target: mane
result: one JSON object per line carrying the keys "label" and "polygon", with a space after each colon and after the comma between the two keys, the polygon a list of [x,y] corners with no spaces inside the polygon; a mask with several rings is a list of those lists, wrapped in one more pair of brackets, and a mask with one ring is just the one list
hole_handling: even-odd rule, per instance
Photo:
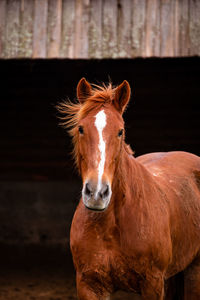
{"label": "mane", "polygon": [[74,145],[74,149],[72,153],[76,162],[79,168],[78,154],[77,143],[77,126],[80,120],[87,116],[88,113],[93,110],[101,107],[108,103],[111,104],[114,99],[115,90],[116,88],[112,86],[112,82],[107,85],[104,84],[101,86],[94,84],[92,84],[93,88],[89,97],[81,104],[77,99],[74,103],[69,100],[64,101],[57,105],[57,109],[61,115],[59,117],[60,121],[60,125],[64,128],[68,130],[69,134],[72,136],[72,140]]}
{"label": "mane", "polygon": [[77,99],[75,103],[71,102],[70,100],[61,102],[57,107],[58,111],[63,115],[59,117],[61,121],[60,125],[69,130],[70,135],[73,135],[73,129],[77,126],[78,122],[82,119],[92,110],[98,108],[102,106],[106,103],[112,103],[114,96],[115,88],[113,88],[111,83],[107,86],[104,83],[103,86],[92,84],[93,88],[90,96],[86,99],[84,103],[82,105]]}

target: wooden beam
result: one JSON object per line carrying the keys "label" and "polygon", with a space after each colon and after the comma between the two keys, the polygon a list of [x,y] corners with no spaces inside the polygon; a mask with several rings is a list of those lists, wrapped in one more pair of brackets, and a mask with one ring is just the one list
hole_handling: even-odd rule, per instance
{"label": "wooden beam", "polygon": [[18,57],[19,39],[20,19],[20,2],[17,0],[7,0],[7,7],[6,26],[6,34],[5,53],[5,57],[8,58],[14,58]]}
{"label": "wooden beam", "polygon": [[132,33],[131,31],[132,39],[132,57],[140,57],[145,55],[146,37],[145,38],[146,19],[146,0],[133,0],[132,5]]}
{"label": "wooden beam", "polygon": [[177,48],[178,48],[175,54],[177,56],[188,56],[189,54],[189,5],[188,0],[181,0],[183,1],[176,0],[178,5],[177,18],[178,18],[177,22],[178,26],[178,44]]}
{"label": "wooden beam", "polygon": [[152,1],[147,1],[146,14],[146,39],[145,56],[148,57],[159,57],[160,53],[160,0],[150,0]]}
{"label": "wooden beam", "polygon": [[89,7],[90,1],[88,0],[76,0],[75,13],[75,27],[74,48],[74,58],[88,58],[88,44],[89,20],[89,13],[90,5]]}
{"label": "wooden beam", "polygon": [[161,16],[160,31],[161,29],[160,36],[161,34],[160,43],[160,56],[163,57],[173,57],[175,52],[175,25],[174,21],[175,19],[174,15],[175,13],[175,1],[173,0],[161,0]]}
{"label": "wooden beam", "polygon": [[60,45],[61,39],[61,28],[62,8],[62,0],[49,0],[48,5],[48,34],[47,57],[50,58],[55,58],[59,56]]}
{"label": "wooden beam", "polygon": [[74,58],[74,47],[75,27],[75,1],[73,0],[63,0],[62,7],[62,25],[61,38],[60,57]]}
{"label": "wooden beam", "polygon": [[189,48],[189,52],[190,56],[199,55],[200,55],[200,1],[198,0],[189,0],[189,8],[190,6],[189,13],[189,39],[190,43]]}
{"label": "wooden beam", "polygon": [[89,58],[102,58],[102,0],[91,0],[90,5],[90,12],[89,31],[88,35],[89,37],[89,51],[88,49],[89,54]]}
{"label": "wooden beam", "polygon": [[4,58],[5,53],[4,52],[5,45],[6,41],[5,36],[6,17],[6,0],[2,0],[1,2],[0,0],[0,57],[3,58]]}
{"label": "wooden beam", "polygon": [[102,49],[103,57],[106,58],[116,58],[118,57],[117,38],[117,0],[112,0],[108,1],[104,0],[103,3],[103,28],[102,45]]}
{"label": "wooden beam", "polygon": [[34,6],[34,2],[29,0],[22,0],[21,3],[20,9],[21,15],[21,20],[19,36],[19,50],[18,57],[28,58],[32,57],[33,45],[33,22]]}
{"label": "wooden beam", "polygon": [[132,14],[131,16],[132,8],[132,1],[130,0],[122,0],[118,1],[118,25],[117,23],[118,38],[117,42],[118,46],[118,57],[121,58],[130,58],[131,56],[131,36],[132,18]]}
{"label": "wooden beam", "polygon": [[34,14],[34,18],[33,23],[34,21],[33,38],[33,58],[45,58],[46,56],[46,46],[47,42],[46,38],[47,34],[47,20],[48,4],[48,0],[35,0]]}

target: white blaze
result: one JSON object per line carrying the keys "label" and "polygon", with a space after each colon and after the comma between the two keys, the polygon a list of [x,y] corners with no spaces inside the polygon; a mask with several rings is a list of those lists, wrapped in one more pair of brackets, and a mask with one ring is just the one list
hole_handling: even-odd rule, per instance
{"label": "white blaze", "polygon": [[95,125],[97,129],[99,136],[99,142],[98,146],[100,153],[100,159],[98,167],[98,181],[97,192],[98,192],[101,186],[102,176],[104,171],[105,159],[105,141],[104,143],[102,132],[106,125],[106,115],[104,112],[104,110],[100,110],[102,111],[98,112],[96,116],[95,115],[96,120],[95,121]]}

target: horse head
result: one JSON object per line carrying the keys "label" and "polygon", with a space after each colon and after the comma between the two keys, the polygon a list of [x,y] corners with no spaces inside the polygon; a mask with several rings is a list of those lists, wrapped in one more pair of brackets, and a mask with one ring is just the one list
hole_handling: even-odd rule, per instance
{"label": "horse head", "polygon": [[112,183],[116,168],[120,155],[124,138],[124,124],[122,115],[128,103],[130,96],[130,88],[129,84],[126,80],[116,88],[112,88],[111,84],[102,87],[90,84],[84,77],[79,82],[77,88],[77,94],[78,104],[63,104],[63,110],[67,109],[68,115],[68,119],[64,124],[72,127],[70,131],[73,137],[75,158],[81,175],[83,184],[82,193],[82,199],[85,206],[89,209],[97,211],[104,211],[109,205],[112,193]]}

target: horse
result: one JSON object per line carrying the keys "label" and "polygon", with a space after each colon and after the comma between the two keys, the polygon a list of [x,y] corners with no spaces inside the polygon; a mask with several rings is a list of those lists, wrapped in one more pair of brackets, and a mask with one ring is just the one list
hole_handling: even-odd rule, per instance
{"label": "horse", "polygon": [[183,271],[184,289],[184,300],[200,300],[200,158],[193,154],[181,151],[163,152],[146,154],[135,158],[130,146],[126,144],[123,114],[130,99],[131,91],[129,83],[125,80],[115,88],[111,84],[99,86],[90,83],[83,77],[77,85],[77,103],[66,101],[59,105],[59,110],[62,114],[62,125],[69,130],[74,146],[73,155],[83,183],[82,196],[74,215],[71,226],[70,237],[70,245],[76,272],[77,295],[80,300],[87,300],[108,299],[115,291],[120,290],[138,293],[143,300],[163,300],[165,296],[165,282],[177,274]]}

